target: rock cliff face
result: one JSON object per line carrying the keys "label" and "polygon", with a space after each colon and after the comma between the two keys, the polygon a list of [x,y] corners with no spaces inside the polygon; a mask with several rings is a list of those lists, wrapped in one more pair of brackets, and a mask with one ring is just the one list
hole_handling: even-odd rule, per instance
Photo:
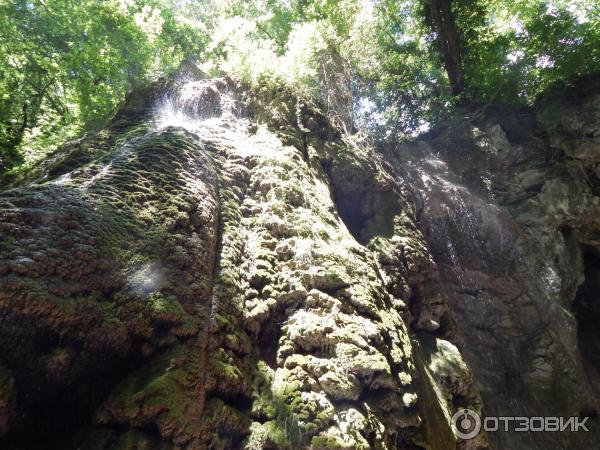
{"label": "rock cliff face", "polygon": [[[270,448],[359,449],[592,448],[598,437],[600,320],[600,89],[592,82],[548,97],[533,111],[490,110],[439,129],[412,143],[376,149],[343,137],[322,114],[303,105],[283,89],[247,90],[229,80],[203,80],[189,76],[133,93],[107,129],[61,149],[23,179],[0,192],[0,445],[10,449],[80,448],[85,449],[255,449]],[[590,416],[588,433],[550,433],[482,432],[472,440],[460,440],[450,418],[465,407],[487,416]]]}

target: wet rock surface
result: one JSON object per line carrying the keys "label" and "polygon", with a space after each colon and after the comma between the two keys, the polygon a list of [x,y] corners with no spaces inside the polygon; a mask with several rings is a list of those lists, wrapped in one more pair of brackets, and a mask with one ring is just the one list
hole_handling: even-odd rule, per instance
{"label": "wet rock surface", "polygon": [[[598,185],[593,177],[595,153],[600,150],[588,130],[598,123],[598,98],[585,83],[586,98],[577,104],[547,101],[536,113],[543,117],[551,108],[554,119],[564,126],[552,128],[547,121],[537,121],[533,111],[489,110],[485,116],[434,132],[420,142],[406,145],[388,152],[388,162],[397,159],[395,166],[410,186],[419,211],[418,219],[439,272],[452,326],[447,329],[475,376],[475,384],[483,400],[485,414],[492,416],[591,416],[594,424],[598,409],[598,379],[590,349],[597,336],[591,329],[597,298],[591,291],[596,279],[595,259],[600,199],[596,194]],[[541,433],[537,434],[495,433],[487,437],[499,448],[553,448],[594,446],[594,434]]]}
{"label": "wet rock surface", "polygon": [[[595,179],[597,104],[593,92],[586,92],[584,107],[540,105],[537,112],[493,110],[405,145],[376,149],[343,137],[320,112],[301,104],[283,88],[248,91],[230,80],[184,79],[133,93],[108,129],[69,145],[0,194],[0,443],[7,448],[158,449],[367,448],[591,448],[597,435],[488,433],[469,441],[459,441],[451,424],[452,414],[464,407],[489,415],[597,415],[599,338],[592,319],[597,316],[599,201]],[[565,116],[558,119],[542,115],[546,107]]]}

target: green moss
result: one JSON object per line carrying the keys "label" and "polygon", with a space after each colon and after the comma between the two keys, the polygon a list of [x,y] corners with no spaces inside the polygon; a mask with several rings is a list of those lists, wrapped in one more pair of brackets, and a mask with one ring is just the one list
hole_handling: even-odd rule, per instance
{"label": "green moss", "polygon": [[[155,409],[161,412],[154,418],[157,422],[170,421],[180,424],[187,422],[186,418],[190,412],[192,399],[190,399],[186,387],[189,383],[190,377],[197,372],[197,367],[193,360],[190,360],[190,355],[185,355],[185,349],[182,345],[157,359],[151,364],[142,368],[130,376],[113,391],[106,404],[109,409],[123,410],[128,417],[136,417],[143,410],[150,410]],[[184,357],[188,362],[184,367],[174,363]]]}
{"label": "green moss", "polygon": [[242,376],[242,374],[237,366],[230,364],[224,362],[220,360],[215,358],[211,358],[209,363],[212,371],[216,372],[222,377],[226,379],[240,379]]}
{"label": "green moss", "polygon": [[15,390],[14,379],[11,372],[3,366],[0,366],[0,402],[8,404],[14,401],[15,395]]}
{"label": "green moss", "polygon": [[230,318],[218,313],[217,313],[213,315],[213,320],[218,324],[219,328],[226,328],[233,327],[233,322]]}
{"label": "green moss", "polygon": [[271,390],[272,380],[272,371],[263,361],[259,361],[256,366],[256,370],[253,381],[252,392],[253,401],[252,406],[252,415],[260,417],[265,417],[270,420],[275,419],[275,408],[273,402],[273,395]]}
{"label": "green moss", "polygon": [[286,385],[281,389],[273,390],[272,385],[273,380],[272,371],[263,361],[258,361],[256,368],[253,389],[253,403],[252,412],[254,416],[266,417],[268,421],[262,424],[260,432],[265,434],[264,438],[276,444],[281,449],[296,449],[305,446],[305,435],[299,421],[299,415],[294,412],[294,404],[299,404],[291,399],[300,400],[299,382],[294,382]]}
{"label": "green moss", "polygon": [[247,431],[250,427],[250,421],[247,415],[242,411],[228,405],[218,398],[212,398],[207,403],[203,414],[203,418],[206,423],[214,425],[207,427],[208,435],[202,439],[208,442],[208,448],[238,448],[232,443],[232,438],[247,434]]}
{"label": "green moss", "polygon": [[185,316],[186,313],[182,306],[176,299],[174,296],[166,296],[161,293],[152,293],[148,299],[148,303],[150,307],[154,310],[158,312],[169,313],[179,316]]}
{"label": "green moss", "polygon": [[238,336],[237,335],[228,333],[225,337],[225,345],[230,348],[237,348],[240,344],[240,340]]}
{"label": "green moss", "polygon": [[314,450],[327,449],[338,449],[344,447],[336,438],[328,436],[314,436],[311,441],[311,446]]}

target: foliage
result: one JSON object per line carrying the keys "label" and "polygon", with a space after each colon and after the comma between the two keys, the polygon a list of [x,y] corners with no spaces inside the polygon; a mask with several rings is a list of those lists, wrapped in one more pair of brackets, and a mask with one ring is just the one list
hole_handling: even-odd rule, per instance
{"label": "foliage", "polygon": [[470,98],[477,101],[493,101],[514,104],[531,104],[540,93],[559,80],[569,80],[600,70],[600,4],[592,0],[581,0],[569,1],[517,0],[509,3],[492,0],[485,2],[479,0],[466,3],[459,11],[460,28],[470,31],[465,35],[465,68]]}
{"label": "foliage", "polygon": [[429,34],[429,29],[421,17],[423,5],[418,2],[408,1],[381,0],[376,10],[375,34],[377,41],[379,65],[370,65],[370,70],[364,75],[366,95],[374,104],[375,111],[381,115],[378,128],[401,131],[420,130],[426,123],[439,121],[443,119],[450,103],[450,90],[438,56],[433,47],[433,40]]}
{"label": "foliage", "polygon": [[431,4],[429,0],[411,1],[380,0],[379,5],[378,35],[382,51],[381,64],[374,76],[377,95],[372,96],[380,111],[386,111],[386,129],[419,129],[425,123],[435,123],[445,119],[457,102],[472,103],[494,102],[516,105],[532,104],[543,91],[559,80],[571,80],[600,70],[600,5],[594,0],[518,0],[511,2],[496,0],[454,0],[453,10],[460,36],[465,78],[465,91],[461,98],[452,98],[436,40],[431,12]]}
{"label": "foliage", "polygon": [[9,168],[24,160],[23,150],[31,160],[40,149],[47,151],[82,130],[98,128],[121,101],[129,88],[169,71],[196,49],[201,49],[203,43],[196,29],[175,19],[174,10],[156,2],[135,2],[123,0],[0,0],[0,59],[3,70],[0,76],[0,147],[3,164]]}
{"label": "foliage", "polygon": [[229,73],[252,82],[267,79],[283,80],[300,95],[326,105],[329,114],[338,115],[348,130],[357,125],[378,135],[413,135],[449,117],[457,103],[499,102],[518,105],[531,104],[540,93],[558,80],[567,80],[600,70],[600,12],[595,0],[566,1],[520,0],[508,3],[497,0],[454,0],[453,11],[460,36],[465,78],[465,93],[459,98],[453,98],[436,39],[431,12],[431,2],[427,0],[377,0],[369,1],[333,0],[254,1],[231,7],[219,19],[221,32],[214,36],[211,45],[220,51],[206,53],[204,61],[212,73]]}
{"label": "foliage", "polygon": [[214,75],[228,74],[252,84],[287,84],[302,100],[319,104],[350,133],[358,128],[381,136],[411,136],[448,117],[457,103],[499,102],[522,105],[532,103],[538,95],[558,80],[567,80],[600,70],[600,7],[596,0],[453,0],[452,11],[459,34],[465,89],[459,98],[452,95],[432,17],[432,0],[51,0],[0,0],[0,64],[0,157],[7,168],[37,159],[69,138],[102,125],[132,87],[171,73],[183,59],[195,58],[205,71]]}

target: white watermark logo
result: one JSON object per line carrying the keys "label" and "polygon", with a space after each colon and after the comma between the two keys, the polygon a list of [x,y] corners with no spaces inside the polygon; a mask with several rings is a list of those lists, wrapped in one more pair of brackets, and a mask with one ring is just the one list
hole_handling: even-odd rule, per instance
{"label": "white watermark logo", "polygon": [[472,439],[480,433],[482,424],[480,416],[475,411],[468,409],[462,409],[455,413],[452,418],[452,426],[457,437],[465,440]]}
{"label": "white watermark logo", "polygon": [[478,413],[470,409],[460,409],[452,416],[452,427],[455,434],[458,438],[465,440],[472,439],[478,435],[482,429],[487,432],[505,431],[524,432],[549,432],[572,431],[576,432],[583,431],[589,431],[586,425],[588,417],[529,417],[519,416],[511,417],[507,416],[491,417],[485,417],[483,420]]}

